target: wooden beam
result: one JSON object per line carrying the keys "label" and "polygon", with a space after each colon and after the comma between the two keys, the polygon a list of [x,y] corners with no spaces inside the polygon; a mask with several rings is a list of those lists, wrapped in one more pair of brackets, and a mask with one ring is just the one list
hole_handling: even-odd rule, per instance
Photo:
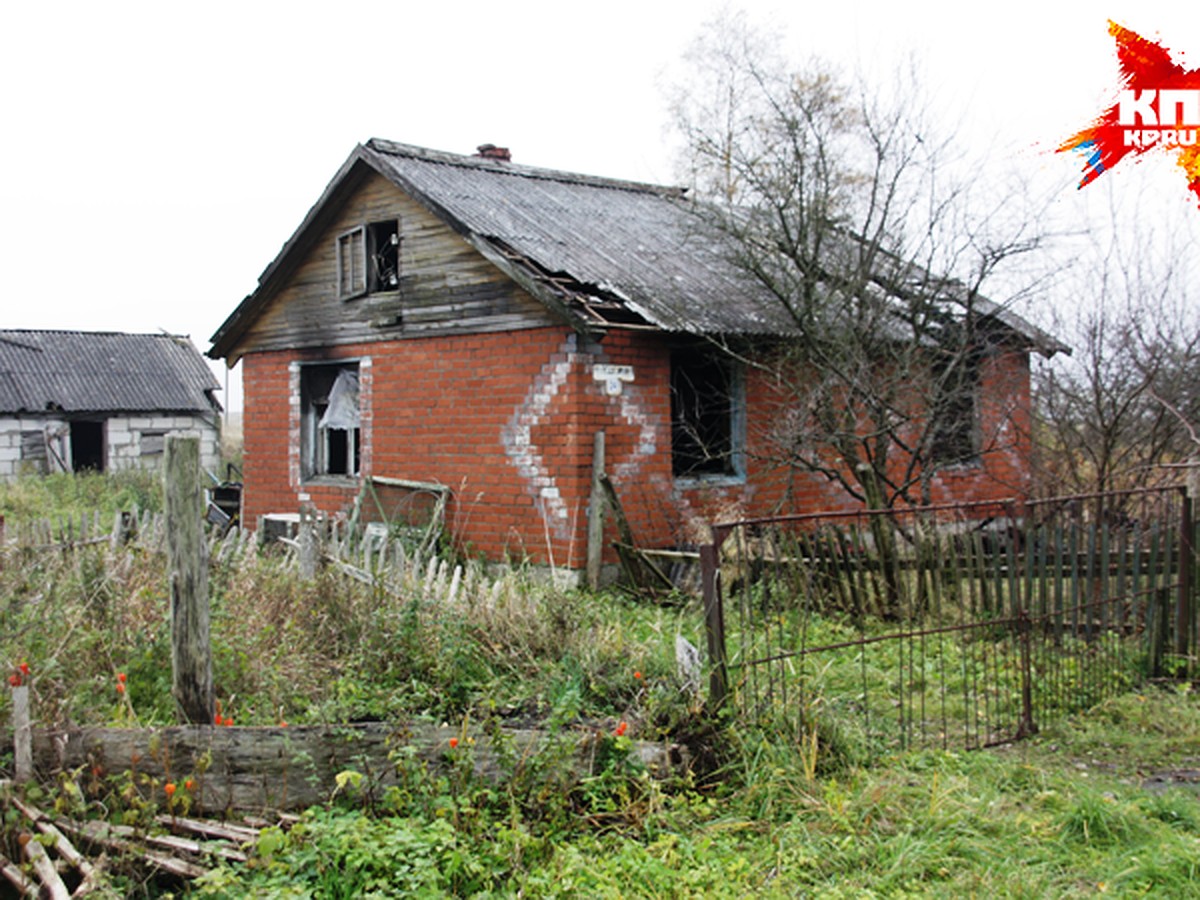
{"label": "wooden beam", "polygon": [[588,513],[587,554],[586,572],[589,588],[596,591],[599,587],[602,567],[605,499],[604,487],[601,480],[605,472],[605,432],[601,430],[594,433],[594,440],[591,489]]}
{"label": "wooden beam", "polygon": [[199,439],[191,436],[167,435],[164,464],[166,532],[169,568],[173,692],[180,721],[195,724],[211,724],[214,712],[209,602],[207,579],[207,546],[204,536]]}

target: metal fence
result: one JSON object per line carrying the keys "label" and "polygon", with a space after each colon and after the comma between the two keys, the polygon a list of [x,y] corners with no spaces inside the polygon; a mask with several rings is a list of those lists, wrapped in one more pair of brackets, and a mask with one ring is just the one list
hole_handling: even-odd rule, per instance
{"label": "metal fence", "polygon": [[1149,676],[1189,676],[1196,669],[1195,522],[1191,501],[1181,487],[1044,500],[819,514],[714,525],[714,543],[701,549],[713,703],[731,706],[743,720],[789,731],[799,740],[835,742],[873,755],[915,747],[974,748],[1020,739],[1058,716],[1087,707]]}

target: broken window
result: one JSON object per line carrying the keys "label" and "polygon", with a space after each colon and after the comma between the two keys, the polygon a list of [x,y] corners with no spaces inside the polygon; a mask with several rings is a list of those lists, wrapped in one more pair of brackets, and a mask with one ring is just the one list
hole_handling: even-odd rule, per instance
{"label": "broken window", "polygon": [[166,431],[154,431],[148,430],[140,432],[140,437],[139,441],[140,449],[140,455],[144,457],[161,456],[164,451],[165,437]]}
{"label": "broken window", "polygon": [[942,465],[961,465],[977,461],[980,450],[979,399],[981,376],[981,356],[977,353],[970,353],[951,360],[935,363],[932,373],[934,382],[931,414],[933,418],[931,442],[932,456],[936,463]]}
{"label": "broken window", "polygon": [[301,369],[302,463],[304,478],[326,475],[341,476],[357,476],[360,470],[361,452],[361,420],[359,404],[359,368],[356,364],[321,364],[305,366]]}
{"label": "broken window", "polygon": [[23,430],[20,434],[20,460],[22,464],[22,469],[35,474],[47,474],[47,453],[46,436],[42,430]]}
{"label": "broken window", "polygon": [[337,274],[339,299],[349,299],[363,294],[398,290],[399,284],[399,230],[397,221],[389,220],[356,227],[337,237]]}
{"label": "broken window", "polygon": [[741,475],[742,440],[744,415],[744,391],[740,372],[731,359],[703,348],[677,348],[671,355],[672,467],[674,476],[690,478],[733,477]]}

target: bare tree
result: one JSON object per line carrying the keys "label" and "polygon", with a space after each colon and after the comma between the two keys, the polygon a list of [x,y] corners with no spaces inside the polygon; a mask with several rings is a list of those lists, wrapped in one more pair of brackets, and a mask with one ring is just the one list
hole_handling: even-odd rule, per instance
{"label": "bare tree", "polygon": [[1107,236],[1093,235],[1079,254],[1080,262],[1055,292],[1074,301],[1061,306],[1074,314],[1060,315],[1056,328],[1070,340],[1076,351],[1072,358],[1055,360],[1036,374],[1038,487],[1043,493],[1100,492],[1145,487],[1177,479],[1164,465],[1181,462],[1200,453],[1197,431],[1200,420],[1200,322],[1194,297],[1194,264],[1190,253],[1180,250],[1177,242],[1110,205],[1112,228]]}
{"label": "bare tree", "polygon": [[695,209],[706,224],[725,235],[732,260],[785,317],[787,337],[765,345],[722,340],[722,347],[751,365],[769,368],[778,387],[780,413],[752,445],[771,463],[817,473],[872,507],[929,501],[938,468],[965,463],[1017,436],[994,415],[984,423],[979,407],[981,377],[1008,353],[1025,353],[1030,339],[1004,305],[984,296],[983,287],[1007,264],[1039,246],[1035,217],[1016,207],[1020,194],[1006,193],[988,203],[954,177],[956,162],[920,109],[919,91],[898,89],[889,104],[880,92],[851,88],[825,63],[794,69],[784,61],[777,44],[736,16],[718,21],[699,39],[688,58],[691,68],[674,106],[685,144],[684,166],[698,198]]}

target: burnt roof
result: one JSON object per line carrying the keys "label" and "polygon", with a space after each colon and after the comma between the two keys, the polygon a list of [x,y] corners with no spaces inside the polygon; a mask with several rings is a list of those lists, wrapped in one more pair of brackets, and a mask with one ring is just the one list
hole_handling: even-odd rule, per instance
{"label": "burnt roof", "polygon": [[[695,334],[783,336],[797,333],[796,325],[781,304],[731,262],[725,238],[705,225],[682,189],[519,165],[503,159],[452,154],[374,138],[356,148],[290,240],[260,278],[258,291],[246,298],[213,337],[209,356],[225,357],[271,292],[270,285],[302,257],[308,227],[324,215],[352,171],[366,165],[428,208],[528,291],[581,328],[634,327]],[[988,301],[975,298],[976,310],[993,316],[1046,354],[1065,349],[1054,339],[1010,311]]]}
{"label": "burnt roof", "polygon": [[0,414],[41,413],[49,410],[71,413],[126,412],[210,412],[221,409],[212,393],[220,388],[218,381],[188,337],[159,334],[26,330],[0,330]]}

